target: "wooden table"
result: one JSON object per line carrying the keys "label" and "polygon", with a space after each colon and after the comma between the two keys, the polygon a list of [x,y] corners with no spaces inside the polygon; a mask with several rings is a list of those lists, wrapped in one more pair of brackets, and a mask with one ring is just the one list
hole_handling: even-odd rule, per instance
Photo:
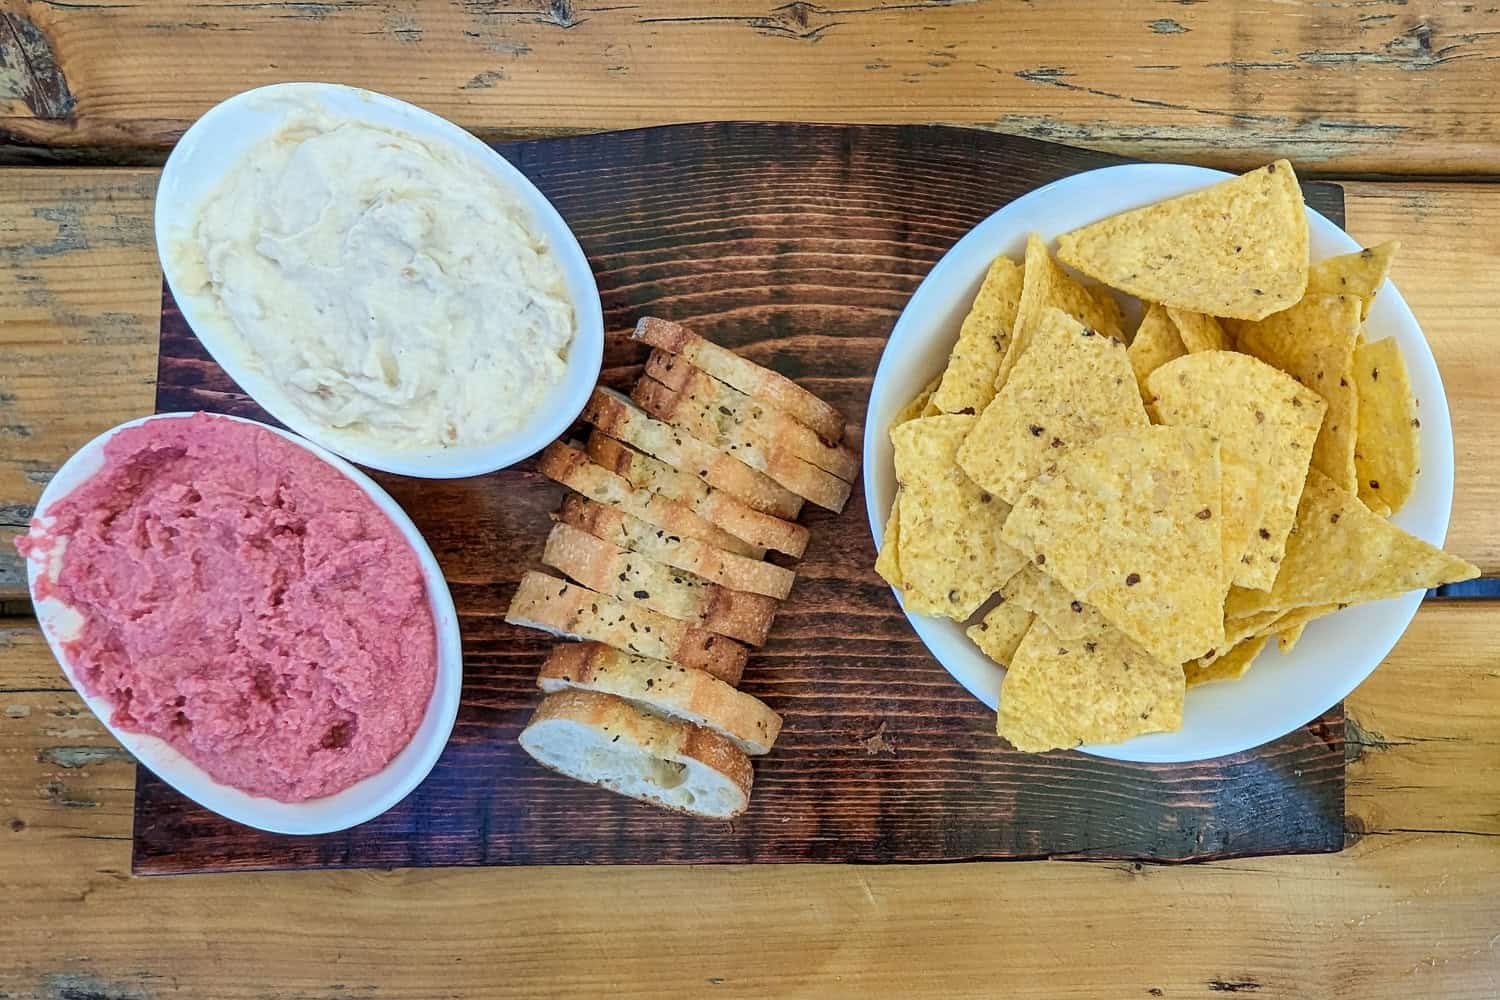
{"label": "wooden table", "polygon": [[[422,103],[493,139],[710,118],[959,123],[1151,157],[1239,167],[1287,154],[1302,171],[1346,182],[1348,229],[1364,243],[1402,239],[1396,274],[1442,366],[1453,414],[1459,468],[1449,547],[1500,575],[1500,357],[1494,330],[1500,311],[1500,149],[1500,15],[1492,0],[1221,4],[876,2],[859,5],[692,0],[587,7],[570,1],[0,2],[0,183],[0,539],[15,535],[49,475],[71,450],[104,427],[151,410],[160,279],[150,229],[156,163],[193,117],[230,92],[275,80],[317,78],[363,84]],[[13,556],[0,563],[0,998],[376,998],[490,995],[1075,997],[1497,997],[1500,985],[1500,608],[1488,601],[1429,601],[1387,663],[1349,699],[1348,849],[1337,855],[1175,867],[1057,862],[973,866],[545,869],[309,873],[143,880],[128,877],[132,766],[68,689],[32,624]]]}

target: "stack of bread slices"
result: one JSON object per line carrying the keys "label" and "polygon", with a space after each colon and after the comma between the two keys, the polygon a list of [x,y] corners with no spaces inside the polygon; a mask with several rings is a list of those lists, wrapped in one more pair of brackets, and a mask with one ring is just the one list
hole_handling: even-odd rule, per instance
{"label": "stack of bread slices", "polygon": [[737,689],[750,649],[766,641],[779,602],[790,593],[795,573],[787,564],[803,556],[809,531],[795,522],[805,499],[837,513],[848,499],[860,462],[838,411],[788,379],[667,321],[646,317],[632,335],[654,348],[631,397],[597,388],[582,415],[592,427],[586,442],[554,442],[538,457],[539,472],[569,488],[541,556],[552,572],[527,571],[512,600],[505,620],[582,642],[559,644],[544,663],[537,682],[545,695],[519,742],[538,763],[580,780],[691,815],[728,819],[747,809],[752,783],[750,757],[771,751],[783,720],[761,701]]}

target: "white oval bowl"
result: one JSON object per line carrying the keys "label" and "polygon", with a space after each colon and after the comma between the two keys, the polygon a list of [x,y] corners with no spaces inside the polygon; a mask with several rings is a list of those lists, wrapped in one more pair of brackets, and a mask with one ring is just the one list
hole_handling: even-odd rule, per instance
{"label": "white oval bowl", "polygon": [[[328,833],[354,826],[384,813],[408,795],[430,772],[445,746],[456,719],[462,683],[462,647],[455,609],[442,572],[424,538],[397,503],[381,488],[348,462],[286,431],[246,419],[226,416],[230,420],[259,427],[285,438],[353,481],[392,522],[415,552],[421,565],[436,629],[438,657],[434,687],[423,719],[408,745],[380,771],[333,795],[292,804],[251,794],[218,782],[162,739],[115,727],[111,721],[114,705],[107,699],[88,694],[77,679],[63,649],[64,638],[76,624],[78,615],[58,598],[37,599],[37,581],[48,568],[36,554],[27,561],[28,583],[41,628],[66,677],[96,717],[135,758],[178,791],[208,809],[238,823],[276,833],[306,835]],[[70,457],[48,484],[35,509],[45,528],[50,507],[102,469],[104,446],[117,432],[152,421],[190,417],[190,413],[167,413],[129,421],[99,435]]]}
{"label": "white oval bowl", "polygon": [[[1027,233],[1034,231],[1047,239],[1109,216],[1210,185],[1232,175],[1206,168],[1166,164],[1134,164],[1099,169],[1058,180],[1009,203],[970,231],[945,254],[919,286],[896,323],[880,361],[871,394],[864,433],[864,481],[870,525],[878,550],[896,486],[888,429],[897,412],[942,369],[987,268],[997,254],[1023,255]],[[1268,648],[1240,681],[1202,685],[1189,690],[1180,731],[1140,736],[1118,744],[1083,746],[1080,750],[1103,757],[1139,762],[1182,762],[1209,759],[1250,749],[1294,731],[1344,698],[1378,666],[1400,638],[1424,597],[1419,591],[1395,599],[1356,606],[1312,622],[1290,655]],[[1389,280],[1376,297],[1365,327],[1370,341],[1395,336],[1401,346],[1421,410],[1421,473],[1410,501],[1392,520],[1403,529],[1437,546],[1444,542],[1451,508],[1453,481],[1453,444],[1447,400],[1434,358],[1411,310]],[[912,626],[932,654],[969,691],[991,708],[998,707],[1005,670],[983,655],[957,622],[906,612]],[[1357,242],[1322,215],[1308,207],[1312,260],[1361,249]]]}
{"label": "white oval bowl", "polygon": [[[190,127],[172,151],[162,173],[155,202],[155,237],[163,272],[186,322],[212,357],[267,413],[298,434],[361,465],[399,474],[425,478],[457,478],[489,473],[532,455],[563,433],[580,412],[600,375],[604,334],[601,301],[590,265],[570,228],[543,194],[516,168],[466,130],[428,111],[384,95],[341,85],[317,83],[284,83],[242,92],[214,106]],[[215,190],[251,147],[277,132],[293,104],[316,100],[333,115],[397,129],[462,155],[514,191],[561,265],[576,324],[564,375],[520,427],[495,441],[480,445],[432,449],[397,449],[384,447],[365,435],[344,433],[311,419],[243,350],[240,337],[208,309],[180,290],[167,247],[192,230],[199,204]]]}

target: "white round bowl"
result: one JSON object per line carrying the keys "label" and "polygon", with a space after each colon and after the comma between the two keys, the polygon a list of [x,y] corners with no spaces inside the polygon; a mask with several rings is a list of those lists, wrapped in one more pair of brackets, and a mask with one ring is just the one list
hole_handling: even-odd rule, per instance
{"label": "white round bowl", "polygon": [[[864,434],[864,477],[870,526],[878,548],[896,488],[889,428],[897,412],[943,369],[963,319],[994,256],[1022,256],[1027,233],[1034,231],[1047,239],[1114,214],[1202,188],[1230,176],[1220,171],[1184,165],[1138,164],[1098,169],[1051,183],[1008,204],[966,234],[930,271],[897,321],[876,371]],[[1180,731],[1140,736],[1118,744],[1079,747],[1084,752],[1114,759],[1149,762],[1183,762],[1213,758],[1253,748],[1295,730],[1344,698],[1379,665],[1403,633],[1424,595],[1417,591],[1395,599],[1352,607],[1311,623],[1292,652],[1284,656],[1269,646],[1241,681],[1203,685],[1189,690]],[[1421,473],[1410,501],[1392,520],[1403,529],[1437,546],[1444,542],[1452,500],[1453,446],[1447,401],[1434,358],[1413,315],[1393,284],[1388,281],[1376,298],[1365,327],[1370,341],[1394,336],[1401,346],[1421,410]],[[938,661],[968,690],[991,708],[998,707],[1004,670],[984,656],[954,621],[906,613],[914,629]],[[1308,207],[1312,260],[1358,250],[1360,245],[1326,218]]]}
{"label": "white round bowl", "polygon": [[[111,721],[114,705],[107,699],[89,695],[77,679],[61,644],[78,628],[78,614],[56,597],[37,600],[37,580],[50,569],[37,554],[28,560],[28,582],[39,622],[51,649],[69,681],[104,726],[140,762],[181,793],[214,812],[242,824],[275,833],[307,835],[329,833],[362,823],[387,811],[410,793],[430,772],[446,744],[456,718],[462,683],[462,651],[456,611],[441,571],[428,545],[407,515],[386,492],[348,462],[286,431],[237,417],[223,417],[276,433],[329,465],[356,484],[395,525],[416,554],[421,565],[436,630],[438,659],[434,685],[423,720],[408,745],[380,771],[333,795],[292,804],[254,795],[218,782],[162,739],[114,727]],[[46,526],[49,508],[102,468],[104,445],[119,431],[151,421],[190,417],[189,413],[167,413],[129,421],[99,435],[70,457],[50,482],[36,506],[36,515]]]}
{"label": "white round bowl", "polygon": [[[399,474],[425,478],[455,478],[489,473],[532,455],[563,433],[580,413],[601,371],[604,332],[600,297],[590,265],[571,230],[551,204],[520,171],[467,131],[428,111],[384,95],[341,85],[317,83],[285,83],[246,91],[217,104],[191,126],[172,151],[162,173],[156,196],[155,235],[162,269],[183,316],[214,360],[268,413],[293,431],[361,465]],[[217,189],[227,174],[250,148],[279,130],[292,106],[317,101],[333,115],[397,129],[465,156],[515,192],[560,263],[577,325],[564,376],[518,430],[487,444],[452,448],[391,449],[363,436],[341,433],[313,420],[243,352],[237,333],[181,289],[168,248],[192,230],[200,203]]]}

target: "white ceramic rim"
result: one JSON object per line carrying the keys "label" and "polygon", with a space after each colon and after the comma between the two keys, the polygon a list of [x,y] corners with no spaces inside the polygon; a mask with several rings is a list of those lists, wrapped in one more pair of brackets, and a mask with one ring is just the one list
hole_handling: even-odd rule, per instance
{"label": "white ceramic rim", "polygon": [[[106,729],[140,762],[182,794],[218,814],[248,826],[275,833],[305,835],[332,833],[367,821],[393,808],[427,777],[445,747],[457,716],[463,673],[461,638],[454,604],[440,568],[427,543],[405,512],[384,490],[348,462],[284,430],[240,417],[210,414],[275,433],[323,461],[356,484],[395,525],[418,556],[434,618],[438,648],[437,671],[425,715],[411,741],[382,770],[333,795],[298,803],[280,802],[221,784],[163,740],[115,727],[110,721],[113,705],[108,699],[89,695],[74,676],[57,632],[60,617],[70,612],[59,599],[37,600],[37,579],[45,569],[38,557],[27,559],[28,583],[42,632],[67,679]],[[153,421],[188,418],[195,414],[182,412],[159,414],[128,421],[100,434],[73,454],[53,477],[35,508],[44,523],[51,506],[94,475],[102,466],[104,444],[120,431]]]}
{"label": "white ceramic rim", "polygon": [[[899,317],[881,357],[868,406],[863,453],[867,514],[878,550],[895,488],[888,427],[896,412],[942,369],[960,324],[990,262],[1002,252],[1020,256],[1027,232],[1035,230],[1047,239],[1103,217],[1212,184],[1231,175],[1206,168],[1172,164],[1128,164],[1081,173],[1046,185],[1002,207],[959,240],[929,272]],[[1419,591],[1394,599],[1353,607],[1310,624],[1291,655],[1267,649],[1247,676],[1238,682],[1203,685],[1188,691],[1182,730],[1139,737],[1117,744],[1077,748],[1100,757],[1139,762],[1184,762],[1214,758],[1254,748],[1296,730],[1347,696],[1378,666],[1402,635],[1425,595]],[[1447,400],[1433,355],[1410,309],[1392,282],[1385,282],[1365,323],[1370,341],[1396,336],[1400,344],[1421,409],[1422,468],[1412,499],[1392,520],[1405,530],[1437,546],[1445,541],[1453,490],[1453,443]],[[906,612],[912,627],[936,659],[968,690],[992,709],[997,707],[1004,670],[983,656],[957,623]],[[1360,244],[1310,206],[1307,211],[1314,260],[1360,249]],[[1268,697],[1272,689],[1292,691],[1294,697]]]}
{"label": "white ceramic rim", "polygon": [[[573,232],[548,199],[520,171],[469,132],[430,111],[385,95],[343,85],[322,83],[282,83],[242,92],[214,106],[188,129],[169,156],[158,185],[155,207],[155,235],[161,267],[183,316],[209,354],[268,414],[303,437],[362,466],[419,478],[459,478],[492,472],[528,457],[562,434],[581,412],[601,372],[604,334],[601,299],[590,265]],[[199,203],[219,185],[226,173],[248,147],[271,134],[284,119],[285,107],[278,113],[276,104],[310,100],[324,104],[334,113],[404,130],[426,141],[442,143],[491,173],[517,193],[562,266],[577,325],[563,379],[546,395],[527,422],[508,435],[488,444],[447,449],[403,450],[384,448],[363,436],[340,433],[313,420],[237,349],[238,336],[228,332],[197,299],[181,294],[166,247],[190,225]]]}

